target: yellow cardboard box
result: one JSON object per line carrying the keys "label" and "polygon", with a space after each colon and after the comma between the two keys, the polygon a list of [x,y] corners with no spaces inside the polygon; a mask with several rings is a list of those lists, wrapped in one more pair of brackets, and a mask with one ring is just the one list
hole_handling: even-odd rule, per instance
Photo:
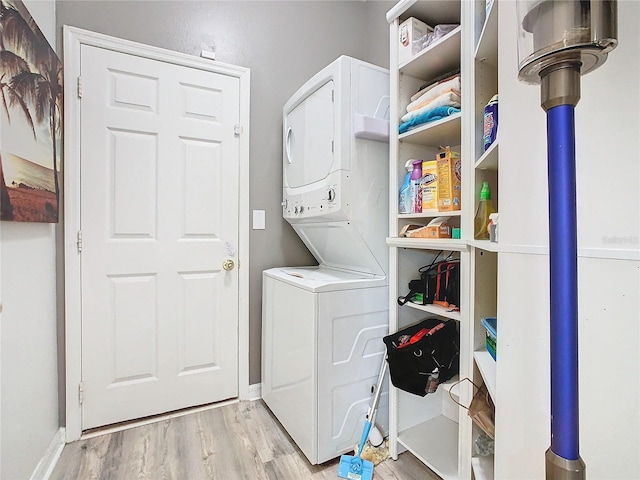
{"label": "yellow cardboard box", "polygon": [[422,177],[421,181],[422,195],[422,211],[431,210],[435,210],[438,208],[437,195],[437,160],[422,161]]}
{"label": "yellow cardboard box", "polygon": [[461,160],[460,153],[451,151],[449,146],[443,151],[439,153],[436,159],[437,165],[437,199],[438,211],[456,211],[461,209]]}

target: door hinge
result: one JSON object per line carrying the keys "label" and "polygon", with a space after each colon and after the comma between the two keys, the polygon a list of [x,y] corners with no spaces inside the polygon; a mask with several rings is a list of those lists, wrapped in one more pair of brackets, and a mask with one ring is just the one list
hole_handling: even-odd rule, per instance
{"label": "door hinge", "polygon": [[83,382],[80,382],[78,388],[78,395],[79,403],[82,404],[84,400],[84,393],[83,386]]}
{"label": "door hinge", "polygon": [[241,135],[243,132],[242,126],[239,124],[235,124],[234,127],[234,135],[237,136]]}
{"label": "door hinge", "polygon": [[78,98],[82,98],[82,79],[80,75],[77,79],[77,94]]}
{"label": "door hinge", "polygon": [[80,229],[77,233],[77,249],[78,253],[81,253],[82,251],[82,232]]}
{"label": "door hinge", "polygon": [[335,92],[333,89],[331,92],[331,99],[333,103],[335,100]]}

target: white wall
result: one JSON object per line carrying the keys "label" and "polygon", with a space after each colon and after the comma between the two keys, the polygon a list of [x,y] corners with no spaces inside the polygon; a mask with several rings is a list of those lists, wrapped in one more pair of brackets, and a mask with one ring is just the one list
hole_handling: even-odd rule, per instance
{"label": "white wall", "polygon": [[[0,226],[1,258],[1,287],[3,307],[1,329],[1,419],[0,432],[2,439],[0,458],[0,479],[28,479],[43,456],[59,427],[58,408],[57,340],[56,301],[56,255],[55,226],[50,224],[3,222]],[[51,45],[55,47],[55,4],[53,0],[25,0],[25,4]]]}
{"label": "white wall", "polygon": [[[600,69],[582,78],[582,97],[576,109],[576,149],[578,193],[580,415],[580,450],[590,479],[640,479],[640,329],[638,319],[640,308],[640,147],[640,91],[638,80],[640,73],[640,33],[640,1],[620,0],[619,7],[619,46]],[[544,451],[550,446],[548,257],[544,252],[548,236],[546,137],[546,116],[540,105],[540,88],[520,83],[517,78],[516,23],[515,1],[499,3],[500,113],[500,242],[524,250],[533,245],[530,254],[510,253],[499,256],[499,316],[496,439],[496,479],[544,479]]]}

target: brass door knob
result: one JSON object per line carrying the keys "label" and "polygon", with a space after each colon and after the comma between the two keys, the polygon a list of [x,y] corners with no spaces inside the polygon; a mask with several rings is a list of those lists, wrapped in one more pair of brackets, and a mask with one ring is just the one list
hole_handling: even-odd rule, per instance
{"label": "brass door knob", "polygon": [[228,271],[232,270],[235,266],[234,260],[228,259],[223,262],[222,266],[224,270]]}

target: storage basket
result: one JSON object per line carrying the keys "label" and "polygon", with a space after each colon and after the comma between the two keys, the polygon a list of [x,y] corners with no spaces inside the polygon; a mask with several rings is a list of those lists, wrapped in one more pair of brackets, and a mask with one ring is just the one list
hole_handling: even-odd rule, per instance
{"label": "storage basket", "polygon": [[425,396],[429,391],[433,391],[434,372],[436,372],[436,385],[452,378],[459,370],[459,335],[454,320],[446,321],[436,318],[429,318],[383,338],[386,347],[391,381],[395,387],[416,395]]}
{"label": "storage basket", "polygon": [[495,361],[497,357],[497,318],[493,317],[487,317],[481,319],[481,324],[485,327],[486,331],[486,349]]}

